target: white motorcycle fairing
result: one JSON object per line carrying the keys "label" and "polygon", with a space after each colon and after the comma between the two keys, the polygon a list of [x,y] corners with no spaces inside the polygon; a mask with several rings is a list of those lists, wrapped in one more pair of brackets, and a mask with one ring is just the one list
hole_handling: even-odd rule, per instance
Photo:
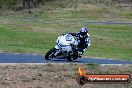
{"label": "white motorcycle fairing", "polygon": [[75,39],[71,34],[64,34],[66,35],[62,35],[59,37],[58,38],[56,42],[57,44],[56,43],[55,48],[61,50],[61,51],[65,51],[69,52],[73,50],[72,49],[71,45],[73,45],[77,46],[78,44],[78,43]]}
{"label": "white motorcycle fairing", "polygon": [[66,35],[62,35],[58,37],[56,43],[55,47],[51,49],[46,53],[45,58],[47,60],[52,60],[56,58],[59,59],[64,58],[62,59],[67,59],[68,61],[72,61],[78,59],[78,49],[77,51],[78,47],[77,49],[78,41],[70,34],[64,34]]}

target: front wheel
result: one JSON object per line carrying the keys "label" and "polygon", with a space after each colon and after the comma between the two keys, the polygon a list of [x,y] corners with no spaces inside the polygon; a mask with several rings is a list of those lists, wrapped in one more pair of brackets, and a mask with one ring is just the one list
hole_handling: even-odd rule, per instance
{"label": "front wheel", "polygon": [[45,57],[46,60],[50,60],[56,57],[54,55],[56,52],[56,48],[53,48],[47,52],[45,56]]}

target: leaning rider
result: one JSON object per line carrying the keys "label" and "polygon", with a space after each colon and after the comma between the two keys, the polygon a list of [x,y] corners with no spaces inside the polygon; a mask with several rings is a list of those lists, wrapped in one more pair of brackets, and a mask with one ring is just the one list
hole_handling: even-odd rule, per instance
{"label": "leaning rider", "polygon": [[78,50],[80,58],[84,52],[90,45],[90,37],[88,32],[88,28],[84,27],[82,28],[81,28],[79,32],[75,33],[68,33],[71,34],[73,36],[75,36],[78,40],[78,44],[79,42],[78,46]]}

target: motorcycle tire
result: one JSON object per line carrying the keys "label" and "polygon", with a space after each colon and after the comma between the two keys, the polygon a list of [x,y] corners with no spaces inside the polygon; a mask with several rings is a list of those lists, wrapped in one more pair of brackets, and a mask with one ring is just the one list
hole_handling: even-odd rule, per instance
{"label": "motorcycle tire", "polygon": [[78,57],[78,56],[68,56],[67,59],[69,61],[74,61],[79,58]]}
{"label": "motorcycle tire", "polygon": [[50,57],[51,54],[55,52],[55,50],[57,49],[53,48],[51,49],[46,53],[45,58],[47,60],[51,60]]}
{"label": "motorcycle tire", "polygon": [[71,62],[72,61],[74,61],[74,58],[70,56],[69,57],[68,55],[67,60]]}

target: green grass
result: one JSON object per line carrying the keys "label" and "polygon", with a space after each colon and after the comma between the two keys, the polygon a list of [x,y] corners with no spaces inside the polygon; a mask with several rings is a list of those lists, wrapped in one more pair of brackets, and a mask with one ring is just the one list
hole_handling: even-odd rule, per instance
{"label": "green grass", "polygon": [[[56,35],[52,33],[41,32],[25,31],[26,30],[22,31],[13,29],[8,29],[4,27],[0,27],[0,40],[3,42],[0,42],[0,47],[2,51],[3,49],[5,53],[7,51],[12,52],[27,53],[35,53],[39,52],[44,53],[44,50],[49,49],[49,42],[52,46],[54,45],[54,41],[51,40],[55,40],[54,36]],[[48,39],[48,43],[47,40],[47,36],[49,36]]]}
{"label": "green grass", "polygon": [[94,58],[94,56],[96,57],[101,56],[99,57],[110,58],[121,58],[125,60],[126,59],[131,60],[132,53],[131,55],[132,49],[132,40],[131,42],[132,34],[131,36],[132,31],[131,28],[132,26],[124,25],[99,25],[95,26],[90,26],[94,28],[95,29],[91,30],[91,34],[93,42],[93,44],[90,48],[91,52],[86,52],[86,54],[92,55]]}
{"label": "green grass", "polygon": [[31,53],[44,54],[55,45],[55,42],[58,36],[63,33],[76,32],[78,32],[80,28],[85,26],[90,28],[91,44],[91,45],[84,55],[90,57],[105,58],[109,58],[127,60],[131,60],[132,54],[131,55],[132,49],[132,26],[130,25],[108,24],[102,25],[104,24],[89,24],[84,22],[91,21],[124,21],[131,22],[131,17],[132,17],[131,13],[129,9],[127,9],[116,7],[117,8],[112,7],[102,4],[88,4],[82,5],[84,4],[80,4],[75,7],[67,7],[63,8],[57,7],[59,8],[53,9],[52,7],[45,5],[44,8],[50,8],[50,10],[46,10],[42,7],[38,9],[32,9],[32,14],[29,14],[28,11],[10,12],[5,15],[0,16],[0,51],[2,52],[6,52],[27,53]]}
{"label": "green grass", "polygon": [[75,32],[77,32],[81,26],[85,26],[90,28],[91,41],[91,45],[89,49],[86,51],[84,55],[89,57],[106,58],[110,58],[126,60],[131,60],[132,54],[131,55],[132,49],[132,40],[131,42],[132,34],[131,36],[132,30],[131,31],[132,26],[130,25],[103,25],[91,24],[87,25],[82,23],[83,24],[77,23],[79,24],[73,23],[61,22],[57,21],[54,23],[55,20],[51,21],[48,21],[47,25],[45,21],[31,22],[33,21],[20,21],[18,20],[14,23],[16,24],[8,25],[1,25],[0,30],[0,40],[3,42],[0,42],[0,51],[4,52],[8,52],[27,53],[31,53],[44,54],[55,45],[55,42],[57,38],[58,35],[62,33]]}

